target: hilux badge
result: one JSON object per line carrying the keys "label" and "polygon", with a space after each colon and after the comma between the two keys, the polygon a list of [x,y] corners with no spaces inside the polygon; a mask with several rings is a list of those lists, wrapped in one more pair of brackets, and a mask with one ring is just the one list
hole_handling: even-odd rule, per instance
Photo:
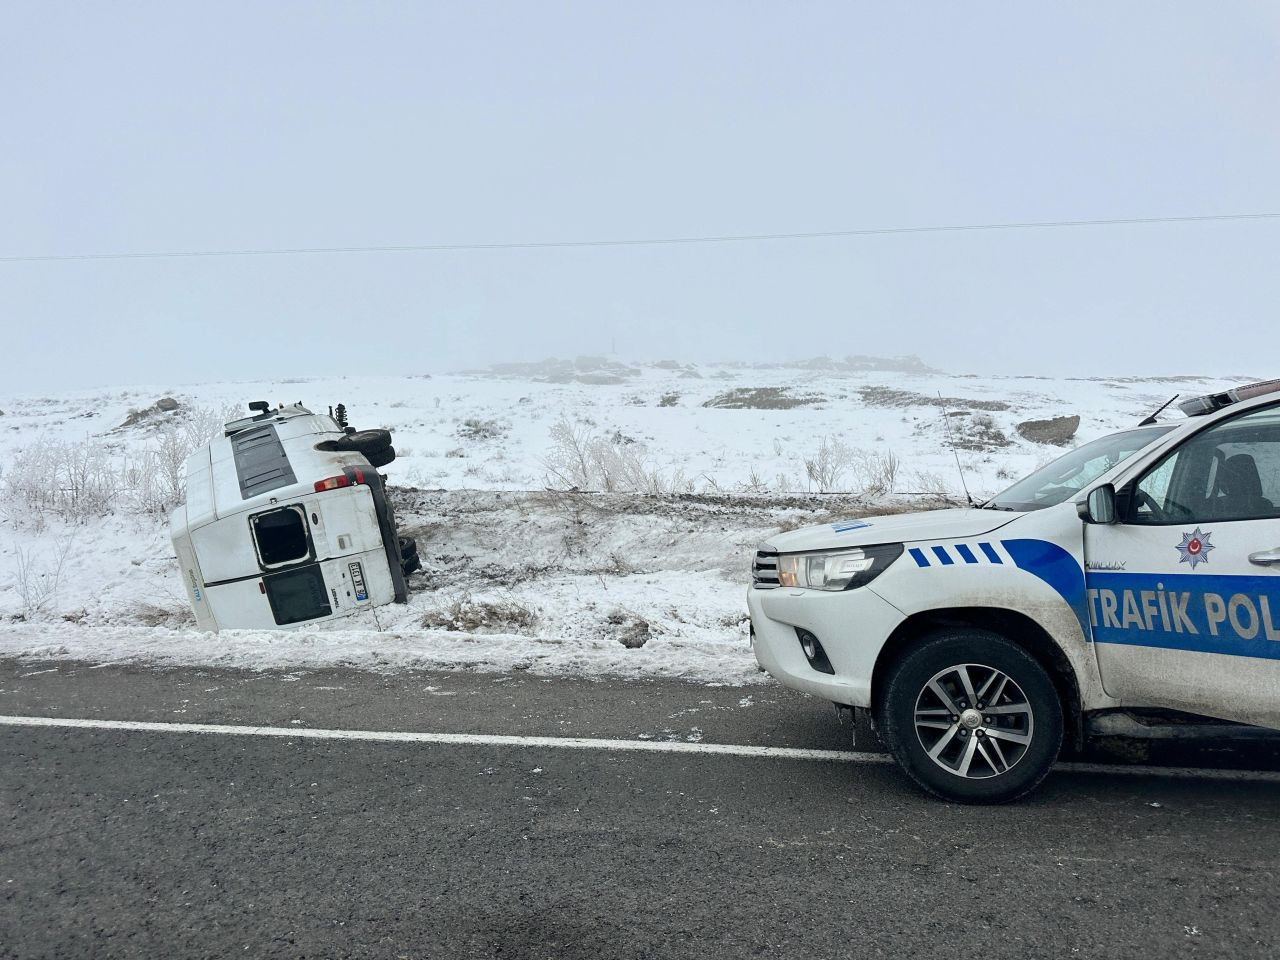
{"label": "hilux badge", "polygon": [[1210,543],[1211,532],[1202,532],[1198,526],[1192,533],[1183,533],[1181,542],[1175,547],[1180,553],[1180,563],[1189,563],[1193,571],[1198,564],[1208,562],[1208,553],[1216,548]]}

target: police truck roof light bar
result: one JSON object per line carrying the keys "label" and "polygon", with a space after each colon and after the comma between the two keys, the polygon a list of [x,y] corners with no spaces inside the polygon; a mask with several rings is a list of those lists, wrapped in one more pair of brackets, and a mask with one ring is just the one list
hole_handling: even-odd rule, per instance
{"label": "police truck roof light bar", "polygon": [[1188,417],[1205,415],[1233,404],[1280,391],[1280,379],[1272,379],[1242,386],[1219,393],[1207,395],[1184,401],[1177,406]]}

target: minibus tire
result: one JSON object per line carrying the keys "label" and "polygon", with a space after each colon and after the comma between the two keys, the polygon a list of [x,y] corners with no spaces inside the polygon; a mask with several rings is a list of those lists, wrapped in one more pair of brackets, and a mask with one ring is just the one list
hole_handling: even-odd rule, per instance
{"label": "minibus tire", "polygon": [[357,451],[365,454],[390,447],[392,440],[391,433],[384,429],[372,429],[353,432],[335,441],[339,449]]}
{"label": "minibus tire", "polygon": [[414,538],[401,536],[397,538],[401,557],[401,565],[403,573],[407,575],[421,569],[421,565],[416,542]]}
{"label": "minibus tire", "polygon": [[374,468],[378,468],[388,465],[396,459],[396,453],[394,447],[386,447],[381,449],[370,451],[361,451],[366,458]]}
{"label": "minibus tire", "polygon": [[[1064,733],[1063,706],[1048,670],[1024,649],[996,632],[951,627],[927,635],[890,668],[879,712],[879,726],[884,742],[905,772],[923,789],[944,799],[973,804],[1006,803],[1025,795],[1041,783],[1059,757]],[[958,689],[958,669],[964,668],[976,693],[982,693],[983,678],[994,672],[1007,678],[1006,690],[1017,689],[1000,697],[1000,713],[985,714],[961,695],[951,700],[946,716],[934,717],[944,700],[928,692],[935,681],[945,690]],[[945,735],[951,739],[937,761],[929,755]],[[1007,768],[997,773],[998,762],[989,763],[978,750],[985,750],[985,756],[1007,759]],[[958,774],[966,748],[972,758],[966,777]],[[1009,733],[1022,737],[1020,730],[1030,730],[1030,741],[1024,745],[1008,737]],[[949,724],[945,731],[928,726],[929,722]],[[1001,744],[998,751],[989,745],[993,735]],[[958,713],[950,712],[963,701],[966,709]],[[965,717],[980,726],[966,729]],[[981,745],[974,749],[969,746],[974,739]],[[1003,730],[1005,737],[987,731]]]}

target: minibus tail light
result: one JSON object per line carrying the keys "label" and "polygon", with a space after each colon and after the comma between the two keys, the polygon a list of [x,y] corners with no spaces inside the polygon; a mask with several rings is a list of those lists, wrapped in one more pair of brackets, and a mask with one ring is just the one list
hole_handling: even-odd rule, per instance
{"label": "minibus tail light", "polygon": [[360,468],[348,468],[343,474],[317,481],[314,485],[314,489],[317,493],[366,483],[364,470]]}

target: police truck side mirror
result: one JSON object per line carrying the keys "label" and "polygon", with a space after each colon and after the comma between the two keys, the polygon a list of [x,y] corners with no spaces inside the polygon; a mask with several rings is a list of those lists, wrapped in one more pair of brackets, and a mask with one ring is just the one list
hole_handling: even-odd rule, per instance
{"label": "police truck side mirror", "polygon": [[1110,524],[1115,523],[1117,518],[1116,503],[1116,492],[1113,484],[1104,484],[1090,491],[1086,499],[1078,505],[1078,512],[1082,519],[1089,523],[1102,524]]}

